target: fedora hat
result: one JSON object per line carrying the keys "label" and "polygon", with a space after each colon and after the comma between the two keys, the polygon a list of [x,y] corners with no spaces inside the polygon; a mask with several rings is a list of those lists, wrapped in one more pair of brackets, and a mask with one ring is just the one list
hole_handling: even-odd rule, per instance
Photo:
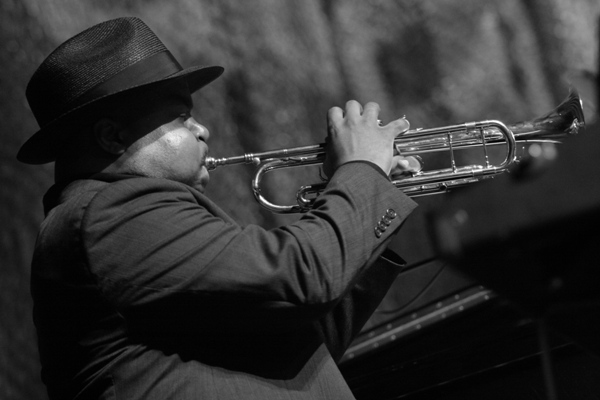
{"label": "fedora hat", "polygon": [[42,164],[54,161],[61,142],[91,115],[110,104],[132,98],[144,102],[144,93],[162,91],[170,85],[184,81],[192,94],[221,75],[224,68],[217,66],[197,66],[184,69],[159,39],[142,20],[134,17],[112,19],[95,25],[66,41],[52,52],[42,63],[33,75],[26,89],[26,96],[31,109],[40,127],[22,146],[16,156],[19,161],[29,164]]}

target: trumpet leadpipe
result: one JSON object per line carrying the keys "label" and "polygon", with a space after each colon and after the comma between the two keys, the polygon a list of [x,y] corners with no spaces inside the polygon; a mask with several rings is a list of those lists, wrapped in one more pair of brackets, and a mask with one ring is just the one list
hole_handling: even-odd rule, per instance
{"label": "trumpet leadpipe", "polygon": [[258,166],[267,160],[279,159],[282,160],[290,159],[295,157],[314,156],[324,156],[326,144],[322,143],[321,144],[311,145],[285,149],[281,149],[257,153],[246,153],[242,155],[223,158],[219,158],[207,157],[205,161],[206,168],[210,171],[222,166],[240,164],[251,164]]}

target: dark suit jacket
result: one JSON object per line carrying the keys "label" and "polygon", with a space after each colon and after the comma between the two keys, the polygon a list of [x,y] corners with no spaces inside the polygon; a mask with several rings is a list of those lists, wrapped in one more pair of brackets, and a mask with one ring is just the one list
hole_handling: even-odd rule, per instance
{"label": "dark suit jacket", "polygon": [[416,205],[372,167],[363,163],[351,163],[340,167],[313,209],[294,224],[268,231],[256,226],[241,227],[202,194],[180,182],[132,176],[100,175],[50,190],[45,199],[48,212],[39,235],[32,266],[32,292],[34,300],[34,319],[38,332],[43,379],[52,398],[152,399],[247,398],[267,399],[344,398],[353,397],[334,363],[379,303],[399,271],[397,255],[379,258],[392,235]]}

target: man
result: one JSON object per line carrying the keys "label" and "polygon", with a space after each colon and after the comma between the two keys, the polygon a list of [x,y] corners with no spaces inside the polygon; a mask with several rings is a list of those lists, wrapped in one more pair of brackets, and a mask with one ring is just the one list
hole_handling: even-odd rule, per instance
{"label": "man", "polygon": [[41,129],[23,145],[17,158],[32,165],[55,161],[55,184],[44,197],[46,217],[40,231],[32,264],[32,290],[43,377],[51,399],[176,399],[221,398],[352,399],[352,395],[334,363],[382,299],[401,267],[402,259],[384,248],[415,205],[386,178],[399,161],[392,153],[393,138],[409,127],[404,118],[379,127],[377,105],[348,102],[345,111],[334,106],[328,114],[327,172],[331,181],[312,209],[294,224],[268,231],[256,226],[241,227],[202,194],[210,178],[204,164],[210,132],[190,116],[191,94],[221,75],[222,67],[182,68],[151,30],[138,18],[117,18],[94,26],[62,44],[41,64],[28,85],[27,98]]}

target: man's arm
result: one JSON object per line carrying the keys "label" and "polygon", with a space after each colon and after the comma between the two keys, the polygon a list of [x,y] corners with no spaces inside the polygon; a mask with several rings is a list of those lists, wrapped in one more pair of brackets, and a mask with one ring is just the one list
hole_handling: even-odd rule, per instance
{"label": "man's arm", "polygon": [[[184,315],[191,327],[199,320],[212,321],[209,329],[286,330],[318,319],[332,308],[374,255],[382,252],[389,237],[416,205],[370,166],[353,162],[340,168],[312,211],[295,224],[267,231],[257,226],[239,227],[200,194],[179,183],[147,178],[134,178],[111,184],[97,194],[88,207],[84,221],[84,243],[90,268],[106,298],[125,314],[135,314],[139,310],[176,308],[177,315]],[[378,234],[377,226],[385,215],[393,210],[395,217],[389,219],[390,227]]]}
{"label": "man's arm", "polygon": [[381,256],[377,257],[370,267],[358,278],[357,283],[348,290],[347,294],[343,296],[335,307],[319,321],[319,329],[322,338],[334,360],[338,361],[379,305],[405,264],[404,260],[390,250],[386,250]]}

